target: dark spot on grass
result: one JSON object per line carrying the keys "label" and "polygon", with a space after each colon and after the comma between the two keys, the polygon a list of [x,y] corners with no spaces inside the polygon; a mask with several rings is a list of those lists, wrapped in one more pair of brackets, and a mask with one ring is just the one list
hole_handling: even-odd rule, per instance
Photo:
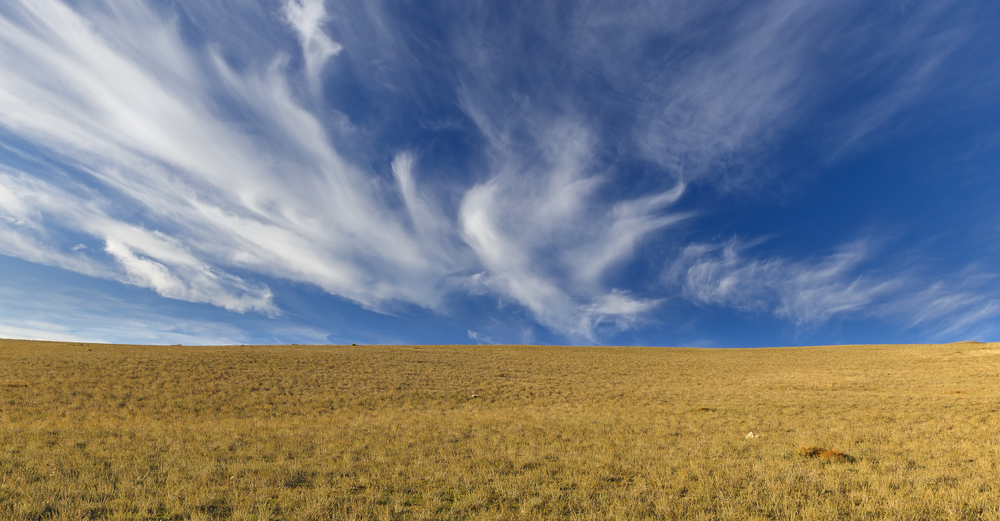
{"label": "dark spot on grass", "polygon": [[201,512],[208,515],[213,518],[227,518],[232,516],[232,509],[228,504],[224,498],[217,498],[209,502],[201,505],[198,509]]}
{"label": "dark spot on grass", "polygon": [[297,472],[288,479],[284,480],[284,486],[288,488],[312,488],[311,476],[304,472]]}
{"label": "dark spot on grass", "polygon": [[853,462],[857,460],[853,456],[834,450],[830,450],[813,446],[802,446],[798,448],[798,453],[804,456],[818,458],[829,461]]}
{"label": "dark spot on grass", "polygon": [[47,505],[33,518],[39,520],[43,520],[50,519],[55,517],[59,514],[59,510],[55,507],[51,505]]}

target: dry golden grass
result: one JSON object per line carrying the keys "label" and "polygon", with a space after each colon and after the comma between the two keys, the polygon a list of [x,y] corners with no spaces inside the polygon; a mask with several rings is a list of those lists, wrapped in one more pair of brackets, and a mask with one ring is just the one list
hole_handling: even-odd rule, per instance
{"label": "dry golden grass", "polygon": [[[857,346],[734,350],[501,346],[249,346],[207,347],[98,345],[0,340],[0,519],[841,519],[1000,519],[1000,344]],[[797,448],[835,447],[827,457],[802,457]]]}

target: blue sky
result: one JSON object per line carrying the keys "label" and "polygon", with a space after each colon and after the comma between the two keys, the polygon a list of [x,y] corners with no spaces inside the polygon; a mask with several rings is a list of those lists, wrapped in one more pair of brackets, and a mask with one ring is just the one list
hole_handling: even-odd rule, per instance
{"label": "blue sky", "polygon": [[147,343],[531,343],[739,347],[811,344],[995,340],[1000,332],[1000,62],[1000,4],[984,1],[661,1],[480,1],[178,0],[11,0],[0,5],[0,337]]}

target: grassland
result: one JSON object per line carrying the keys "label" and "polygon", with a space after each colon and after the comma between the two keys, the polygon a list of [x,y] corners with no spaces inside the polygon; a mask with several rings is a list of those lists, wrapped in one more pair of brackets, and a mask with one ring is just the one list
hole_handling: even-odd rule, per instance
{"label": "grassland", "polygon": [[[1000,519],[1000,344],[853,346],[732,350],[502,346],[259,346],[201,347],[98,345],[0,340],[0,519]],[[815,457],[822,449],[845,457]]]}

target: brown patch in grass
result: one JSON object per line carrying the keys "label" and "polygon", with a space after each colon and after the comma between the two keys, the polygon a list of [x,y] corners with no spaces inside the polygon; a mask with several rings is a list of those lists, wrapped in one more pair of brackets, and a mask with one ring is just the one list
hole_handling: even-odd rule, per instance
{"label": "brown patch in grass", "polygon": [[713,412],[717,409],[706,407],[700,407],[695,411],[704,412]]}
{"label": "brown patch in grass", "polygon": [[809,457],[814,457],[826,460],[850,462],[856,461],[854,457],[844,453],[834,450],[830,450],[813,446],[800,446],[798,449],[799,454]]}
{"label": "brown patch in grass", "polygon": [[28,387],[28,383],[3,383],[2,385],[3,387],[20,388],[24,388]]}

